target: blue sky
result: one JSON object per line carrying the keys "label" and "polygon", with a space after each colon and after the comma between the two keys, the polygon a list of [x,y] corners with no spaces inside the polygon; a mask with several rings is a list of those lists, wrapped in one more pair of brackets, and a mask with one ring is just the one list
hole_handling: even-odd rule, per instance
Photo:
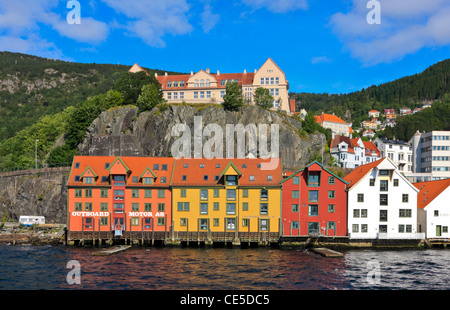
{"label": "blue sky", "polygon": [[[235,0],[150,0],[78,0],[80,6],[81,24],[69,24],[66,19],[73,6],[67,7],[69,0],[0,0],[0,50],[26,53],[46,57],[85,63],[117,63],[131,65],[136,62],[145,67],[171,71],[188,72],[208,68],[213,72],[233,73],[257,69],[270,57],[284,70],[292,92],[345,93],[391,81],[404,76],[415,74],[440,61],[450,57],[450,0]],[[375,2],[380,3],[381,24],[371,24],[367,23],[367,15],[373,11]]]}

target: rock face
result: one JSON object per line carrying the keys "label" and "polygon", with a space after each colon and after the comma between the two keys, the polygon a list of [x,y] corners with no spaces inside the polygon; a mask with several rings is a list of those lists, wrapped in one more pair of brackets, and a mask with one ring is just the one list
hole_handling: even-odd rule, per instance
{"label": "rock face", "polygon": [[[254,106],[245,106],[236,111],[225,111],[220,105],[198,106],[185,105],[170,105],[162,110],[158,108],[138,114],[138,109],[134,107],[125,107],[103,112],[92,124],[88,130],[85,139],[78,147],[80,155],[115,156],[121,155],[126,156],[174,156],[172,149],[174,143],[181,135],[172,135],[172,130],[176,125],[185,124],[190,131],[191,141],[191,157],[195,156],[193,144],[201,142],[203,147],[212,137],[206,134],[205,127],[212,124],[221,126],[223,135],[223,157],[227,157],[226,148],[227,143],[233,143],[235,152],[233,157],[237,157],[236,150],[237,136],[243,132],[236,133],[235,139],[226,139],[227,125],[234,126],[241,124],[248,129],[256,130],[258,147],[265,142],[262,138],[267,138],[267,150],[272,151],[272,144],[271,125],[279,125],[279,154],[285,170],[291,170],[296,169],[309,163],[312,156],[321,154],[326,137],[322,134],[301,135],[302,126],[300,121],[281,113],[270,111]],[[266,133],[260,130],[260,125],[265,125],[267,129]],[[324,158],[324,163],[329,163],[329,157]],[[247,155],[249,142],[247,137],[246,141]],[[201,139],[196,134],[200,134]]]}
{"label": "rock face", "polygon": [[0,216],[13,221],[19,220],[20,215],[32,215],[45,216],[47,223],[66,223],[67,217],[67,183],[69,172],[67,168],[66,171],[54,172],[36,173],[32,171],[28,174],[13,176],[0,176]]}

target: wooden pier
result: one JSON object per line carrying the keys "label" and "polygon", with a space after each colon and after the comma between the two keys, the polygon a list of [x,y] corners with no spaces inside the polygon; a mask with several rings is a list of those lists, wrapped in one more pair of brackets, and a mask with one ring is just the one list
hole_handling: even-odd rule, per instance
{"label": "wooden pier", "polygon": [[324,257],[331,258],[343,257],[343,254],[339,252],[326,248],[310,248],[310,252],[311,251]]}
{"label": "wooden pier", "polygon": [[103,256],[112,255],[126,250],[132,247],[128,245],[129,246],[118,246],[111,248],[99,251],[93,252],[92,255],[97,256]]}

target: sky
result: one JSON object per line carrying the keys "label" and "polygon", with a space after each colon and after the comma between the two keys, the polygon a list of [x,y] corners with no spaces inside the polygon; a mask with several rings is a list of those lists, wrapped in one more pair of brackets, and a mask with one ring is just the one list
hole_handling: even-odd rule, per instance
{"label": "sky", "polygon": [[210,68],[211,72],[234,73],[258,69],[270,56],[285,73],[292,92],[327,93],[348,93],[421,72],[431,65],[450,57],[450,0],[194,0],[0,0],[0,51],[17,52],[81,63],[102,63],[132,65],[136,63],[147,68],[188,73]]}

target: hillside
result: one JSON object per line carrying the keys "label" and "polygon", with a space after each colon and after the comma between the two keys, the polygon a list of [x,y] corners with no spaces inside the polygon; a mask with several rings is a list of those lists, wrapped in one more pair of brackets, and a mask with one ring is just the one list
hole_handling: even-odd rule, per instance
{"label": "hillside", "polygon": [[357,127],[362,120],[366,119],[368,111],[373,109],[381,111],[385,108],[393,108],[398,112],[399,108],[406,107],[413,108],[422,106],[424,102],[433,102],[444,97],[444,95],[450,93],[450,58],[431,66],[422,72],[414,75],[405,77],[394,81],[376,86],[374,85],[366,89],[348,94],[333,94],[295,93],[291,93],[291,98],[295,98],[297,102],[297,110],[304,108],[309,112],[316,113],[324,112],[327,113],[334,113],[346,121],[354,123]]}
{"label": "hillside", "polygon": [[[95,64],[86,64],[70,62],[38,57],[24,54],[7,52],[0,52],[0,120],[0,142],[15,135],[20,130],[35,123],[38,119],[46,115],[53,115],[90,97],[107,92],[118,78],[129,69],[131,65]],[[162,75],[164,71],[145,68],[151,75],[155,72]]]}

